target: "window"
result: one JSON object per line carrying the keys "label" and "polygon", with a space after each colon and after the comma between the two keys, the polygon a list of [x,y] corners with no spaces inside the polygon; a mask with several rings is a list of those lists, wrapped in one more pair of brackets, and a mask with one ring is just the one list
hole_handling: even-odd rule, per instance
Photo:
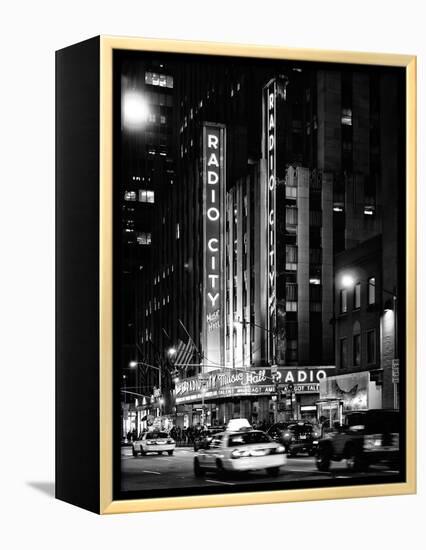
{"label": "window", "polygon": [[296,312],[297,310],[297,302],[295,301],[286,301],[286,311],[289,312]]}
{"label": "window", "polygon": [[368,280],[368,305],[372,305],[375,304],[376,300],[375,291],[375,277],[370,277]]}
{"label": "window", "polygon": [[346,313],[347,311],[347,291],[346,289],[342,289],[340,292],[340,313]]}
{"label": "window", "polygon": [[359,366],[360,364],[360,334],[354,334],[353,337],[353,365],[355,366]]}
{"label": "window", "polygon": [[354,288],[354,303],[353,305],[354,309],[359,309],[361,304],[361,284],[359,283],[357,283]]}
{"label": "window", "polygon": [[168,75],[150,72],[145,72],[145,83],[150,85],[169,88],[173,88],[173,77]]}
{"label": "window", "polygon": [[149,203],[154,203],[155,201],[155,195],[154,191],[150,190],[139,190],[139,200],[140,202]]}
{"label": "window", "polygon": [[345,338],[341,338],[340,341],[339,358],[340,356],[340,368],[346,368],[347,366],[347,339]]}
{"label": "window", "polygon": [[136,192],[134,191],[125,191],[124,196],[124,200],[127,201],[136,201]]}
{"label": "window", "polygon": [[151,233],[145,232],[139,232],[137,235],[137,240],[138,244],[143,245],[151,245]]}
{"label": "window", "polygon": [[367,364],[371,364],[376,362],[376,355],[375,336],[375,332],[376,331],[372,330],[367,332]]}
{"label": "window", "polygon": [[180,237],[180,226],[178,222],[176,225],[176,239],[177,241]]}
{"label": "window", "polygon": [[286,270],[289,271],[293,271],[297,269],[297,246],[291,245],[286,245]]}
{"label": "window", "polygon": [[342,109],[341,120],[341,124],[344,125],[348,126],[352,126],[352,110],[350,109],[344,108]]}

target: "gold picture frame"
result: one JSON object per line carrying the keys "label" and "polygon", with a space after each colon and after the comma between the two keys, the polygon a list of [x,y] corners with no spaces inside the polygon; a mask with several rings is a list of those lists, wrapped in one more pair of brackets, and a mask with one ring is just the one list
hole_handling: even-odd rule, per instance
{"label": "gold picture frame", "polygon": [[[410,494],[416,492],[416,56],[408,55],[299,49],[271,46],[262,46],[106,36],[100,36],[99,41],[100,88],[99,93],[99,283],[99,454],[99,513],[104,514],[272,503]],[[113,312],[112,308],[113,296],[113,232],[113,108],[113,50],[133,50],[137,51],[230,56],[320,62],[404,67],[406,78],[406,280],[406,366],[406,481],[398,483],[359,485],[303,489],[276,490],[193,496],[120,500],[113,500]]]}

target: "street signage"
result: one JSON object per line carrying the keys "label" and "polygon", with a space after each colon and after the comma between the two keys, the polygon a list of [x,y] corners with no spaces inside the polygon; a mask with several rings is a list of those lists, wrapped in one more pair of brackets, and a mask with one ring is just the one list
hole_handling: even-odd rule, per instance
{"label": "street signage", "polygon": [[393,359],[392,362],[392,382],[395,383],[399,383],[399,359]]}

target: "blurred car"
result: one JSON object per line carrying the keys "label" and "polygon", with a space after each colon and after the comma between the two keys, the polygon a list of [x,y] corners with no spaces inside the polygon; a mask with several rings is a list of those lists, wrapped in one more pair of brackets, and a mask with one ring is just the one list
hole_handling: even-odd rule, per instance
{"label": "blurred car", "polygon": [[337,461],[346,459],[348,468],[354,471],[366,471],[370,465],[385,462],[397,467],[400,465],[399,439],[401,418],[398,411],[381,409],[348,413],[346,416],[344,425],[336,427],[320,440],[316,462],[319,471],[328,471],[332,460]]}
{"label": "blurred car", "polygon": [[270,427],[267,433],[276,441],[280,442],[286,448],[286,453],[290,456],[295,456],[299,453],[305,452],[312,456],[316,454],[319,442],[320,432],[316,426],[308,422],[299,422],[295,423],[277,423]]}
{"label": "blurred car", "polygon": [[161,454],[165,452],[172,456],[177,443],[166,432],[156,431],[151,431],[143,434],[140,438],[133,442],[132,449],[134,458],[140,453],[143,456],[149,453],[156,453]]}
{"label": "blurred car", "polygon": [[214,435],[212,441],[198,452],[194,459],[194,472],[197,477],[202,476],[206,470],[218,471],[219,473],[236,472],[265,469],[270,476],[278,476],[281,466],[285,466],[286,460],[285,449],[283,445],[273,441],[267,434],[259,430],[243,429],[239,431],[226,431]]}
{"label": "blurred car", "polygon": [[197,452],[199,449],[204,447],[209,444],[212,440],[215,434],[223,432],[225,428],[223,427],[209,427],[200,431],[195,435],[194,440],[194,452]]}

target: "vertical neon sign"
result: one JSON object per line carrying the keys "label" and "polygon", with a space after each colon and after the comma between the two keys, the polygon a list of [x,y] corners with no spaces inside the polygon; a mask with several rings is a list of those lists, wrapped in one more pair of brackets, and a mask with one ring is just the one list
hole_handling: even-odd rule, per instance
{"label": "vertical neon sign", "polygon": [[276,81],[272,80],[264,89],[264,100],[265,128],[266,134],[265,138],[266,178],[267,237],[267,263],[268,267],[267,272],[268,279],[267,290],[267,315],[269,335],[268,357],[269,363],[275,363],[276,359],[275,340],[274,336],[276,329]]}
{"label": "vertical neon sign", "polygon": [[224,270],[224,244],[223,246],[225,175],[225,126],[207,122],[203,127],[203,252],[204,256],[203,299],[203,321],[202,326],[203,336],[204,370],[218,369],[223,363],[224,329],[224,301],[223,292]]}

